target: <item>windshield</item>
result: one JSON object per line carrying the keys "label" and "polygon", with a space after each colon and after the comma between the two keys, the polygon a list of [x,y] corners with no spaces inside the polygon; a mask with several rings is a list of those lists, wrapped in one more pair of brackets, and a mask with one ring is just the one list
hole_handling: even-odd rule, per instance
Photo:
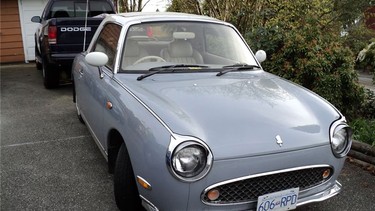
{"label": "windshield", "polygon": [[[86,15],[86,1],[67,0],[65,1],[55,1],[51,7],[50,12],[48,15],[47,19],[52,18],[73,17],[85,17]],[[93,17],[101,14],[106,13],[110,14],[114,12],[111,6],[108,2],[104,1],[91,1],[89,2],[88,13],[88,17]]]}
{"label": "windshield", "polygon": [[236,31],[231,27],[226,25],[203,22],[179,22],[168,22],[146,23],[132,25],[128,30],[124,44],[124,50],[122,55],[120,72],[135,71],[146,71],[157,67],[178,65],[178,67],[190,68],[196,70],[207,70],[221,68],[224,66],[239,64],[258,65],[247,46]]}

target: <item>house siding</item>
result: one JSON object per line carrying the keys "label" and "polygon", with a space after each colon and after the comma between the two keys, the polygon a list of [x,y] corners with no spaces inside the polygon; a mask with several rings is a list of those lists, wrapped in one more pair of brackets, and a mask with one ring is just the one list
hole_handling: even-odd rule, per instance
{"label": "house siding", "polygon": [[20,62],[25,60],[22,38],[21,28],[19,14],[18,1],[14,0],[1,0],[0,5],[1,3],[1,8],[0,12],[1,16],[0,23],[0,63]]}

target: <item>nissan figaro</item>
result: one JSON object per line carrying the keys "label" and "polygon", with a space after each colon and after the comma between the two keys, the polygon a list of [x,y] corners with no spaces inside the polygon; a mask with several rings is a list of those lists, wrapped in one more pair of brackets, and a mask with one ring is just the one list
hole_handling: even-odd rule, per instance
{"label": "nissan figaro", "polygon": [[114,174],[114,193],[117,206],[122,210],[253,210],[263,211],[276,210],[290,210],[305,204],[322,201],[337,195],[341,189],[341,185],[337,180],[351,145],[351,130],[342,114],[329,102],[309,90],[263,70],[261,64],[266,58],[265,51],[259,51],[254,54],[234,25],[209,17],[179,13],[125,13],[108,15],[98,28],[87,50],[76,56],[72,68],[74,89],[73,96],[79,119],[85,124],[108,163],[109,172]]}

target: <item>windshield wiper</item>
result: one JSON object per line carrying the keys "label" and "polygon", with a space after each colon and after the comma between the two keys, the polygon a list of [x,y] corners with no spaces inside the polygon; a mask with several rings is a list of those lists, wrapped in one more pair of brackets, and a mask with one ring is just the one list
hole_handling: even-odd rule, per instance
{"label": "windshield wiper", "polygon": [[[240,63],[238,64],[237,64],[225,66],[221,67],[225,70],[223,70],[216,74],[216,76],[220,76],[229,72],[234,71],[245,70],[257,68],[260,68],[260,66],[256,65],[251,65]],[[229,69],[224,69],[227,68]]]}
{"label": "windshield wiper", "polygon": [[175,72],[176,69],[187,69],[192,70],[196,69],[207,68],[208,66],[193,64],[175,64],[173,65],[168,65],[157,67],[150,68],[149,71],[153,71],[152,72],[144,74],[138,77],[137,80],[139,81],[143,79],[158,73],[163,72],[169,70],[171,70],[171,72]]}

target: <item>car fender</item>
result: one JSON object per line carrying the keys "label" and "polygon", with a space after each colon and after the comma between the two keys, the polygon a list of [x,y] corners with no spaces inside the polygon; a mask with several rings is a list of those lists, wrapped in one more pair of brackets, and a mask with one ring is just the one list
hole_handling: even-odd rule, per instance
{"label": "car fender", "polygon": [[[158,204],[158,208],[163,208],[159,206],[165,204],[164,210],[169,208],[167,203],[171,196],[180,196],[173,199],[179,202],[174,204],[186,204],[189,192],[189,183],[183,183],[171,175],[167,167],[166,160],[167,149],[171,138],[171,133],[149,109],[132,95],[130,91],[125,89],[125,86],[118,81],[115,80],[108,83],[107,91],[107,99],[112,103],[112,108],[105,111],[103,120],[106,128],[105,130],[109,132],[114,129],[120,133],[128,150],[135,177],[141,177],[151,185],[151,190],[143,188],[138,184],[139,193],[150,202]],[[113,80],[109,77],[105,77],[104,80]]]}

